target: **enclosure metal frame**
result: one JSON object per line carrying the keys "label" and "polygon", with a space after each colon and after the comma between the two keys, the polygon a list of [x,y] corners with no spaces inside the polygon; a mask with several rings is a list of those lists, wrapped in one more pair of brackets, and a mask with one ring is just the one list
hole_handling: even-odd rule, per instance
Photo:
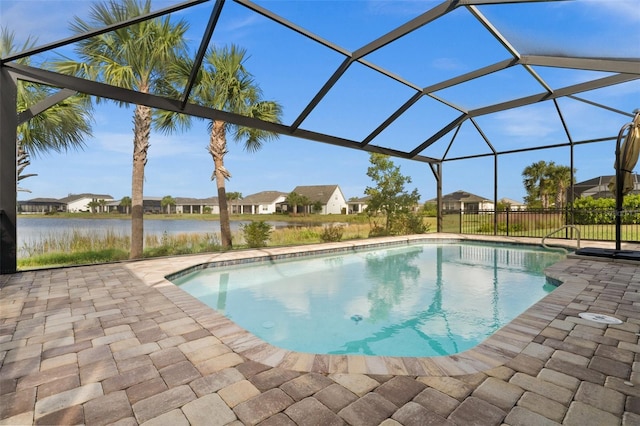
{"label": "enclosure metal frame", "polygon": [[[344,60],[293,122],[288,125],[271,123],[190,103],[189,98],[198,71],[226,0],[190,0],[117,24],[31,49],[0,59],[0,260],[0,274],[13,273],[17,268],[16,208],[17,204],[16,159],[16,129],[19,124],[75,93],[81,93],[122,102],[182,113],[201,118],[222,120],[233,124],[252,127],[285,135],[362,151],[379,153],[429,164],[437,184],[438,216],[438,231],[442,231],[442,166],[445,162],[492,156],[494,160],[494,204],[497,205],[499,161],[500,155],[569,146],[571,168],[573,172],[573,150],[575,145],[616,140],[616,129],[612,129],[612,137],[575,141],[570,134],[556,99],[566,97],[633,118],[632,112],[622,111],[580,98],[579,93],[640,79],[640,58],[602,58],[532,55],[524,55],[517,51],[480,11],[477,6],[502,4],[565,1],[572,0],[453,0],[445,1],[393,30],[352,52],[322,38],[263,7],[248,0],[233,0],[239,4],[343,56]],[[33,67],[16,64],[16,60],[65,46],[142,21],[159,17],[205,3],[212,3],[210,18],[194,58],[194,65],[180,100],[150,94],[146,94]],[[459,8],[466,8],[512,57],[426,87],[420,87],[366,60],[367,55]],[[358,63],[412,89],[414,93],[405,103],[377,126],[371,133],[361,140],[354,140],[301,128],[303,122],[354,63]],[[546,101],[553,101],[566,133],[569,142],[501,151],[496,150],[475,119],[481,116]],[[526,70],[541,87],[541,93],[468,110],[439,97],[436,92],[486,75],[517,66]],[[423,97],[429,97],[459,111],[459,116],[409,151],[374,145],[370,142]],[[532,66],[556,67],[608,72],[610,76],[553,90]],[[489,149],[486,153],[451,158],[447,156],[461,126],[469,120],[476,128]],[[20,80],[61,88],[58,93],[18,114],[16,103],[16,85]],[[441,159],[422,155],[423,151],[453,131],[453,135],[447,149]]]}

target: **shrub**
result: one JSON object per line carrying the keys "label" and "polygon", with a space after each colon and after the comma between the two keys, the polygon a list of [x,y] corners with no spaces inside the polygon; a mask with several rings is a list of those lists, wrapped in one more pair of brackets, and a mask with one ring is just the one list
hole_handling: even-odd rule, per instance
{"label": "shrub", "polygon": [[271,225],[268,224],[263,221],[253,221],[249,223],[242,226],[241,227],[242,232],[245,240],[248,246],[252,248],[256,248],[265,247],[270,236],[272,229]]}
{"label": "shrub", "polygon": [[[528,230],[525,223],[510,223],[508,231],[509,233],[522,232]],[[476,232],[481,233],[485,233],[490,234],[494,232],[494,225],[491,221],[491,223],[484,223],[478,227]],[[503,233],[507,233],[507,227],[506,222],[501,221],[497,223],[497,232]]]}
{"label": "shrub", "polygon": [[430,228],[430,224],[425,223],[422,215],[413,213],[411,213],[405,216],[404,225],[404,230],[405,234],[420,234],[427,233]]}
{"label": "shrub", "polygon": [[573,205],[574,209],[573,216],[575,224],[612,224],[615,220],[615,200],[610,198],[604,198],[594,199],[591,197],[582,197],[575,200]]}
{"label": "shrub", "polygon": [[371,237],[377,237],[386,236],[390,235],[386,228],[381,226],[377,224],[373,224],[370,229],[368,236]]}
{"label": "shrub", "polygon": [[437,215],[437,204],[435,203],[425,203],[422,210],[424,215],[428,217],[436,217]]}
{"label": "shrub", "polygon": [[325,226],[320,236],[321,241],[326,242],[337,242],[341,240],[343,236],[344,230],[344,226],[340,225],[330,224],[327,226]]}

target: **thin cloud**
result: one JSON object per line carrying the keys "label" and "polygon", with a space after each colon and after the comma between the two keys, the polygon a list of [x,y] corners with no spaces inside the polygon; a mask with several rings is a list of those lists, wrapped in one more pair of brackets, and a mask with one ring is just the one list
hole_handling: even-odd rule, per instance
{"label": "thin cloud", "polygon": [[[190,135],[184,134],[169,135],[167,136],[153,133],[150,138],[149,157],[169,157],[190,155],[195,152],[201,154],[200,146],[203,138],[196,138]],[[132,154],[133,138],[133,132],[127,133],[102,132],[94,134],[94,140],[87,143],[88,147],[98,145],[100,149],[117,154],[125,154],[129,156]]]}
{"label": "thin cloud", "polygon": [[250,14],[252,15],[240,16],[234,19],[227,19],[216,28],[214,39],[217,44],[237,43],[241,41],[249,40],[251,32],[261,23],[261,18],[254,14]]}
{"label": "thin cloud", "polygon": [[437,58],[432,61],[432,64],[434,68],[442,70],[457,70],[461,69],[461,65],[456,59],[452,58],[446,58]]}
{"label": "thin cloud", "polygon": [[254,14],[252,15],[248,15],[240,19],[230,20],[221,27],[226,31],[231,31],[229,32],[241,30],[253,27],[257,23],[260,21],[260,17]]}
{"label": "thin cloud", "polygon": [[544,111],[534,108],[527,108],[522,110],[510,110],[495,114],[494,119],[499,122],[499,126],[502,130],[505,136],[521,138],[543,138],[555,132],[556,127],[549,125],[551,121],[549,116],[548,111]]}
{"label": "thin cloud", "polygon": [[[602,13],[610,15],[616,19],[632,22],[640,22],[640,5],[637,0],[587,0],[586,3],[592,8],[597,10],[598,17]],[[636,37],[640,37],[637,34]]]}

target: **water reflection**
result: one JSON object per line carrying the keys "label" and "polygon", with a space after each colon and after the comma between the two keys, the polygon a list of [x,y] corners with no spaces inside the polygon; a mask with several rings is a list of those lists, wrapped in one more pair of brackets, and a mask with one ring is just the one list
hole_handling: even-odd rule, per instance
{"label": "water reflection", "polygon": [[219,312],[223,314],[225,313],[227,294],[229,278],[229,273],[221,273],[219,277],[219,282],[218,295],[217,299],[216,308]]}
{"label": "water reflection", "polygon": [[[446,272],[457,265],[459,269],[468,269],[467,279],[472,279],[475,286],[484,286],[486,289],[484,298],[488,303],[478,300],[485,309],[482,315],[483,320],[478,322],[478,326],[484,325],[486,337],[505,323],[501,307],[500,271],[520,270],[542,275],[542,271],[548,264],[541,260],[548,254],[543,252],[518,252],[502,247],[470,246],[462,245],[457,247],[443,246],[435,248],[435,257],[433,262],[422,262],[419,267],[414,263],[422,251],[417,251],[390,256],[388,261],[372,256],[366,260],[367,278],[372,280],[373,288],[368,294],[372,307],[366,320],[373,323],[387,319],[405,297],[412,287],[419,284],[421,269],[435,272],[433,292],[427,308],[416,312],[414,317],[396,322],[375,330],[371,334],[356,340],[350,340],[338,349],[331,351],[330,354],[348,354],[358,353],[368,355],[380,354],[376,348],[386,341],[391,341],[402,334],[413,336],[416,341],[421,340],[420,344],[427,345],[432,353],[438,355],[447,355],[469,349],[468,345],[461,346],[460,342],[465,340],[460,334],[460,324],[455,322],[461,317],[460,312],[464,310],[465,303],[461,301],[459,305],[444,302],[447,287],[456,284]],[[482,277],[487,269],[493,272],[490,280],[483,280]],[[434,331],[426,324],[437,323],[441,325]],[[542,290],[546,293],[554,288],[549,285],[544,285]],[[478,272],[475,281],[473,270]],[[448,294],[455,299],[455,294]]]}
{"label": "water reflection", "polygon": [[409,252],[391,253],[384,256],[370,254],[365,257],[365,277],[371,284],[371,288],[367,295],[370,302],[368,320],[374,323],[383,319],[387,319],[394,306],[400,302],[407,288],[417,285],[420,274],[420,269],[414,262],[423,251],[423,247],[414,247]]}

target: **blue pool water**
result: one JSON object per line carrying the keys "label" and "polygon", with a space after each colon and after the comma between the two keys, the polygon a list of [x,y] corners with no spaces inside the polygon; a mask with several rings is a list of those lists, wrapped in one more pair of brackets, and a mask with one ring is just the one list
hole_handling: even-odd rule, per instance
{"label": "blue pool water", "polygon": [[474,347],[554,289],[543,274],[544,268],[564,258],[562,254],[525,246],[466,243],[424,243],[282,261],[208,268],[173,279],[175,284],[257,336],[276,346],[294,351],[325,354],[355,354],[422,357],[454,354]]}

